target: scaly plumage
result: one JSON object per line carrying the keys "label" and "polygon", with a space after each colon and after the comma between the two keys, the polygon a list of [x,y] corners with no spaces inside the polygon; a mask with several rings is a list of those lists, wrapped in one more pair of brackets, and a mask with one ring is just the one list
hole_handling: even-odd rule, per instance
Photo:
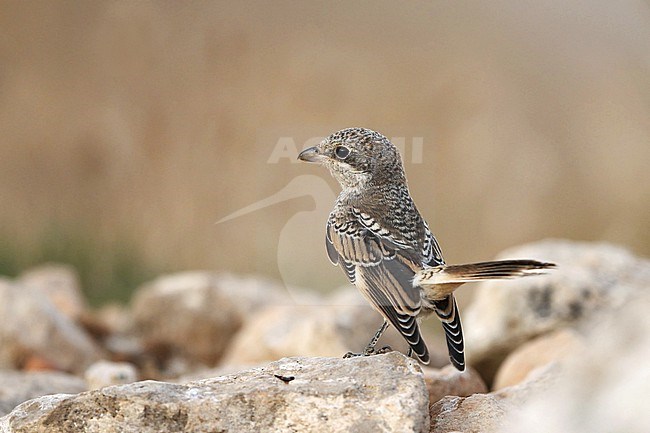
{"label": "scaly plumage", "polygon": [[[400,332],[417,358],[424,363],[429,363],[428,349],[420,333],[417,319],[434,312],[443,323],[452,364],[462,371],[465,367],[463,333],[453,290],[465,282],[496,278],[510,278],[530,273],[530,268],[539,271],[552,265],[533,261],[486,262],[477,264],[446,266],[439,245],[418,211],[410,195],[400,155],[395,146],[384,136],[374,131],[362,128],[349,128],[334,133],[317,146],[304,150],[298,159],[323,164],[341,185],[342,190],[327,221],[326,236],[327,253],[332,263],[341,267],[351,283],[355,285],[374,308]],[[382,326],[363,354],[374,354],[374,344],[386,327]]]}

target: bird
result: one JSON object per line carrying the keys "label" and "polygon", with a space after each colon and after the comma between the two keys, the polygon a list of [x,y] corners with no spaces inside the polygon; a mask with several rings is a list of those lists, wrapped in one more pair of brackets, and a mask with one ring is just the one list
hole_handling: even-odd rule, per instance
{"label": "bird", "polygon": [[383,352],[391,348],[375,349],[379,339],[389,325],[394,326],[408,344],[408,355],[427,365],[430,360],[428,348],[420,332],[419,321],[433,314],[440,320],[445,333],[450,362],[459,371],[465,370],[465,347],[461,322],[454,291],[464,283],[496,279],[507,279],[543,273],[555,264],[533,260],[506,260],[456,265],[446,265],[438,242],[418,210],[410,194],[400,152],[384,135],[370,129],[355,127],[343,129],[332,134],[315,146],[304,149],[298,156],[299,160],[324,166],[342,187],[327,221],[325,239],[327,255],[332,264],[341,267],[348,279],[383,317],[384,321],[362,353],[348,353],[344,356],[367,356]]}

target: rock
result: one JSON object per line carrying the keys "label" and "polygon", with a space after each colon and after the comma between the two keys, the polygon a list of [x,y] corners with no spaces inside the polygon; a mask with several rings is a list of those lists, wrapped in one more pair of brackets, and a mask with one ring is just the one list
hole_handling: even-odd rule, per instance
{"label": "rock", "polygon": [[174,383],[184,384],[201,380],[222,376],[233,375],[233,374],[248,370],[265,367],[269,363],[261,363],[257,364],[251,364],[247,365],[235,364],[228,364],[211,368],[199,369],[175,378],[171,381]]}
{"label": "rock", "polygon": [[[224,358],[223,363],[240,365],[255,364],[290,356],[341,356],[347,352],[361,352],[382,323],[382,317],[367,304],[354,288],[349,288],[322,300],[321,305],[278,305],[269,307],[253,315],[235,337]],[[378,344],[378,348],[388,345],[393,349],[405,353],[407,349],[406,342],[390,327]],[[432,351],[433,365],[446,364],[446,356],[438,355]]]}
{"label": "rock", "polygon": [[622,305],[634,295],[647,289],[650,284],[650,261],[637,258],[625,249],[606,244],[548,240],[512,249],[501,254],[499,258],[533,258],[557,263],[558,268],[543,276],[530,277],[508,281],[483,282],[477,289],[477,295],[463,316],[469,364],[478,370],[485,379],[490,383],[498,367],[507,354],[531,338],[569,326],[576,326],[585,318],[591,317],[598,311]]}
{"label": "rock", "polygon": [[583,337],[574,329],[565,328],[547,335],[543,335],[524,344],[511,353],[501,365],[496,375],[493,388],[497,390],[520,383],[525,380],[530,372],[548,364],[559,361],[584,349]]}
{"label": "rock", "polygon": [[220,272],[216,273],[211,273],[212,278],[216,281],[221,292],[233,300],[235,308],[241,320],[245,320],[250,314],[260,309],[270,305],[278,305],[295,304],[298,299],[293,299],[291,292],[278,282],[271,280],[254,276],[240,276],[225,272]]}
{"label": "rock", "polygon": [[469,397],[448,396],[441,399],[431,407],[431,433],[444,433],[458,431],[465,433],[485,433],[498,432],[504,418],[506,410],[503,403],[490,394],[476,394]]}
{"label": "rock", "polygon": [[217,274],[206,272],[185,272],[161,277],[137,289],[132,302],[134,319],[145,346],[163,356],[167,353],[171,352],[212,366],[218,361],[231,338],[241,325],[242,319],[239,302],[245,302],[234,294],[222,289]]}
{"label": "rock", "polygon": [[104,329],[106,334],[111,335],[117,334],[122,335],[129,335],[133,333],[135,328],[135,323],[131,309],[124,305],[116,303],[111,303],[101,307],[97,310],[93,312],[92,316],[96,323],[96,327]]}
{"label": "rock", "polygon": [[[650,424],[650,404],[647,399],[650,389],[650,365],[647,361],[650,357],[650,316],[650,295],[643,293],[617,308],[602,309],[590,319],[585,319],[579,326],[577,332],[566,330],[538,339],[512,355],[512,360],[534,350],[541,356],[555,360],[530,372],[524,381],[518,385],[503,388],[490,394],[477,394],[466,398],[445,397],[433,405],[431,411],[432,432],[461,431],[465,432],[502,433],[528,432],[532,433],[553,432],[579,433],[584,432],[602,433],[616,431],[635,433],[647,432]],[[561,356],[548,356],[543,354],[543,347],[559,355],[564,345],[569,352]]]}
{"label": "rock", "polygon": [[59,370],[55,364],[48,359],[37,354],[31,353],[22,359],[20,365],[21,370],[26,372],[33,371],[57,371]]}
{"label": "rock", "polygon": [[68,374],[57,372],[32,372],[26,373],[17,371],[5,370],[0,370],[0,417],[10,412],[18,405],[28,400],[50,394],[63,393],[77,393],[85,391],[86,387],[84,381],[77,377]]}
{"label": "rock", "polygon": [[141,338],[137,335],[135,321],[131,309],[124,305],[114,303],[110,303],[84,315],[83,323],[86,329],[90,331],[106,350],[109,354],[110,359],[114,361],[131,361],[140,360],[146,356]]}
{"label": "rock", "polygon": [[545,389],[551,388],[555,382],[557,375],[557,366],[548,366],[537,371],[532,375],[530,380],[516,386],[505,388],[497,392],[486,394],[474,394],[468,397],[446,396],[430,406],[431,426],[431,433],[445,433],[458,431],[465,433],[499,433],[508,422],[512,413],[526,401]]}
{"label": "rock", "polygon": [[[225,349],[244,321],[264,306],[294,302],[288,291],[277,283],[254,277],[238,277],[225,273],[195,271],[179,273],[161,277],[140,287],[133,296],[132,309],[138,341],[133,340],[131,335],[113,335],[106,339],[106,343],[112,350],[121,351],[120,359],[132,361],[143,357],[138,355],[139,346],[144,349],[147,366],[141,372],[151,378],[169,378],[190,373],[197,369],[214,366],[220,361]],[[136,360],[139,366],[142,360]]]}
{"label": "rock", "polygon": [[130,363],[122,362],[112,362],[103,360],[95,363],[88,368],[84,375],[88,389],[99,389],[108,386],[123,384],[132,383],[138,380],[138,373],[136,367]]}
{"label": "rock", "polygon": [[650,362],[650,315],[650,295],[644,294],[622,308],[608,311],[584,326],[586,331],[584,350],[575,353],[562,362],[562,378],[550,389],[543,390],[527,402],[520,410],[513,414],[510,426],[505,432],[556,432],[574,433],[583,432],[600,433],[611,432],[646,433],[650,424]]}
{"label": "rock", "polygon": [[111,433],[116,432],[264,432],[292,431],[297,432],[429,432],[428,397],[421,370],[415,361],[397,353],[349,359],[331,358],[292,358],[280,360],[262,368],[182,385],[150,381],[105,388],[76,395],[60,395],[45,397],[25,403],[0,420],[0,430],[7,433],[21,431],[53,433],[75,431]]}
{"label": "rock", "polygon": [[50,299],[57,309],[68,317],[73,320],[78,320],[87,307],[85,298],[82,292],[78,274],[72,266],[52,263],[32,268],[24,272],[18,277],[17,282],[22,285],[31,287],[43,295]]}
{"label": "rock", "polygon": [[0,368],[14,369],[22,367],[29,359],[39,359],[39,364],[46,364],[60,370],[80,372],[101,356],[101,350],[85,332],[67,316],[61,313],[50,300],[34,287],[20,285],[7,279],[0,279],[0,339]]}
{"label": "rock", "polygon": [[474,369],[468,368],[463,372],[459,371],[450,364],[441,369],[423,368],[424,378],[429,394],[430,402],[434,403],[446,396],[468,396],[478,393],[485,393],[488,391],[486,386],[482,379]]}
{"label": "rock", "polygon": [[[352,350],[359,352],[371,337],[373,328],[378,328],[381,323],[380,317],[367,317],[365,307],[333,306],[310,306],[289,305],[285,306],[272,306],[259,312],[249,320],[235,337],[222,363],[229,365],[253,364],[289,356],[341,356],[345,353]],[[358,327],[353,326],[361,322],[367,322]]]}

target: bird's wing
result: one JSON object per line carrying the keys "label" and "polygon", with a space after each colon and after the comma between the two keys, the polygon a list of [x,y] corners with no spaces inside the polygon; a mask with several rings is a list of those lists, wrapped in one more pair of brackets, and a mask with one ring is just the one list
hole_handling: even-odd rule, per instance
{"label": "bird's wing", "polygon": [[428,351],[419,331],[416,317],[420,310],[421,302],[419,289],[413,287],[412,282],[417,266],[410,258],[413,254],[405,243],[390,236],[388,231],[369,218],[363,218],[358,214],[352,214],[338,220],[333,213],[328,220],[326,239],[328,255],[332,262],[343,267],[348,277],[375,308],[400,332],[422,363],[428,363],[429,359]]}
{"label": "bird's wing", "polygon": [[427,265],[431,267],[442,265],[445,263],[443,258],[441,249],[435,237],[431,232],[426,222],[424,222],[424,226],[425,230],[424,236],[425,240],[423,246],[423,256],[424,258],[423,262]]}

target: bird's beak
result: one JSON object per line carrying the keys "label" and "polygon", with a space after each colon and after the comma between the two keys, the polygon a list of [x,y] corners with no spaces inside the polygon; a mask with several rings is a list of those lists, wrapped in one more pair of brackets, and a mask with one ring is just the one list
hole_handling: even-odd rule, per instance
{"label": "bird's beak", "polygon": [[311,147],[304,150],[298,155],[298,159],[302,161],[314,163],[323,161],[324,156],[320,154],[319,155],[319,151],[317,147]]}

